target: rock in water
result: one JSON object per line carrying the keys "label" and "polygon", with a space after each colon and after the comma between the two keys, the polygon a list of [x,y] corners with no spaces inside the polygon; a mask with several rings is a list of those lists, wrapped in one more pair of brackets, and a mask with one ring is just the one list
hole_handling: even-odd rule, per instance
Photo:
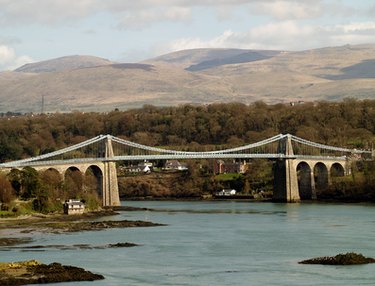
{"label": "rock in water", "polygon": [[63,282],[82,281],[91,281],[104,279],[104,276],[87,271],[82,268],[71,266],[62,265],[59,263],[52,263],[48,265],[47,265],[34,260],[30,261],[9,263],[0,263],[0,285],[16,285],[39,284]]}
{"label": "rock in water", "polygon": [[361,254],[350,252],[351,253],[341,254],[337,254],[339,255],[328,257],[330,256],[323,257],[319,257],[306,260],[299,262],[301,264],[312,264],[333,265],[355,265],[362,264],[375,263],[375,258],[365,257]]}

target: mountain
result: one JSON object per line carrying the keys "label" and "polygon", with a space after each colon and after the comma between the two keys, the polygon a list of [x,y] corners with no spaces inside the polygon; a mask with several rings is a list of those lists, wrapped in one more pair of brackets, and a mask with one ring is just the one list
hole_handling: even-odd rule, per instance
{"label": "mountain", "polygon": [[16,72],[35,73],[55,72],[76,69],[93,67],[106,65],[113,64],[111,61],[104,59],[92,56],[85,56],[75,55],[73,56],[67,56],[35,63],[26,64],[20,67],[15,70]]}
{"label": "mountain", "polygon": [[182,67],[189,71],[198,71],[223,65],[230,64],[242,63],[260,60],[272,57],[280,53],[279,51],[243,50],[245,49],[193,49],[191,50],[187,50],[179,51],[157,57],[145,62],[154,63],[158,63],[162,62],[171,64]]}
{"label": "mountain", "polygon": [[159,106],[184,104],[188,103],[199,104],[234,101],[248,103],[261,100],[267,103],[287,103],[294,101],[339,100],[348,97],[362,99],[375,97],[375,45],[363,45],[332,47],[295,52],[291,51],[248,50],[234,49],[200,49],[179,51],[136,63],[114,63],[108,60],[89,56],[70,56],[26,65],[11,72],[0,72],[0,112],[14,111],[19,112],[40,112],[43,97],[44,99],[44,110],[49,112],[78,110],[87,111],[101,111],[139,107],[145,104],[150,104]]}

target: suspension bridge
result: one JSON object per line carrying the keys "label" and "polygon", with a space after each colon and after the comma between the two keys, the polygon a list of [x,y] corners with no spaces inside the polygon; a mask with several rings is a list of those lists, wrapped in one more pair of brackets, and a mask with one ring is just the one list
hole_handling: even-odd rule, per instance
{"label": "suspension bridge", "polygon": [[126,140],[110,135],[101,135],[72,146],[46,154],[34,157],[0,164],[1,169],[10,170],[14,168],[18,169],[28,166],[40,171],[51,169],[55,170],[64,176],[67,170],[79,170],[83,175],[90,168],[98,179],[104,206],[115,206],[120,204],[117,179],[116,161],[143,161],[181,159],[185,160],[194,159],[269,159],[275,161],[274,170],[275,181],[274,200],[288,202],[296,202],[301,199],[314,199],[316,189],[330,183],[331,172],[342,175],[349,175],[352,160],[372,158],[372,152],[368,151],[336,147],[313,142],[288,134],[280,134],[252,144],[234,148],[201,152],[195,152],[180,150],[171,150],[143,145]]}

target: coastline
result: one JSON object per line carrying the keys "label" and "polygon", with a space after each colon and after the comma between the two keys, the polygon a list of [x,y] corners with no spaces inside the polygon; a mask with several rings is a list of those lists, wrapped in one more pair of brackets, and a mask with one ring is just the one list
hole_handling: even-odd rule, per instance
{"label": "coastline", "polygon": [[[22,249],[22,251],[43,251],[47,249],[55,249],[60,250],[71,249],[75,250],[90,249],[121,248],[135,247],[140,245],[130,242],[121,242],[98,245],[83,244],[71,245],[36,245],[26,246],[34,241],[33,237],[28,234],[33,232],[50,233],[59,234],[69,232],[92,231],[98,231],[110,228],[141,227],[154,227],[163,225],[146,221],[112,220],[96,221],[97,218],[116,215],[119,214],[111,209],[106,210],[86,213],[79,215],[51,214],[46,215],[42,214],[23,215],[19,217],[3,218],[0,219],[0,251],[8,251],[14,249]],[[29,261],[13,262],[0,261],[0,285],[25,285],[39,283],[50,283],[80,281],[91,281],[105,279],[103,275],[93,273],[82,268],[68,265],[63,265],[57,262],[49,264],[44,264],[35,260],[29,260]]]}
{"label": "coastline", "polygon": [[[130,253],[138,253],[138,250],[142,250],[139,252],[143,252],[145,248],[146,249],[153,244],[152,238],[158,237],[158,235],[156,235],[152,237],[151,236],[150,240],[142,240],[143,245],[147,247],[145,247],[141,246],[140,248],[136,248],[133,250],[128,251],[124,249],[124,260],[126,260],[130,257],[131,257]],[[332,254],[329,249],[328,251],[327,248],[324,252],[322,251],[316,251],[318,252],[313,251],[308,255],[304,254],[306,253],[301,253],[297,252],[295,262],[299,261],[302,257],[314,257],[318,255],[330,255]],[[270,216],[270,212],[264,212],[266,213],[255,214],[261,216],[268,221],[274,221],[273,217],[274,218],[281,218],[282,220],[287,219],[287,216],[280,216],[280,212],[278,212],[274,213],[274,216]],[[133,204],[135,206],[148,206],[151,208],[150,209],[146,208],[141,208],[131,207],[131,209],[136,210],[148,210],[154,211],[152,209],[154,205],[156,211],[159,209],[158,204],[148,204],[140,202],[141,203],[137,203]],[[171,218],[176,217],[176,219],[171,221],[171,226],[174,224],[177,225],[180,229],[180,226],[178,225],[180,220],[178,220],[180,215],[175,213],[171,216],[171,213],[165,213],[167,214],[162,214]],[[84,262],[80,262],[80,266],[84,266],[83,267],[93,271],[96,269],[94,265]],[[338,225],[335,220],[335,225],[326,226],[326,228],[332,228],[333,227],[332,233],[334,233],[342,229],[346,229],[344,227],[336,226],[336,224]],[[197,213],[192,214],[186,214],[186,207],[182,208],[183,212],[181,215],[185,217],[186,215],[190,216],[194,218],[198,217]],[[271,205],[273,204],[263,204],[258,206],[263,209],[263,207],[267,210],[271,210],[275,207]],[[234,217],[235,219],[235,214],[232,214],[228,215],[224,214],[223,217],[228,219],[227,222],[230,222],[229,226]],[[164,229],[163,228],[162,233],[165,230],[171,234],[175,233],[174,232],[173,227],[169,227]],[[105,253],[113,253],[117,251],[115,250],[105,250],[101,251],[99,251],[101,255]],[[329,204],[328,203],[326,208],[324,205],[325,204],[321,204],[320,208],[326,210],[327,210],[331,209]],[[219,205],[224,205],[224,208],[228,209],[228,206],[235,205],[236,203],[231,204],[233,203],[228,202],[228,204],[220,204],[219,202]],[[223,241],[222,248],[224,245],[224,247],[228,245],[228,239],[232,237],[228,235],[227,240]],[[34,258],[35,252],[33,254],[32,250],[25,250],[30,252],[29,253],[25,255],[30,255],[30,258]],[[247,205],[249,205],[252,203],[243,202],[245,203],[240,203],[242,208],[243,207]],[[88,256],[97,251],[86,250]],[[73,265],[73,262],[69,260],[65,261],[64,260],[60,260],[60,262],[64,262],[68,264],[72,263]],[[222,219],[217,219],[218,223],[217,227],[218,225],[219,227],[222,223]],[[174,204],[172,203],[168,209],[174,210]],[[92,244],[101,244],[102,242],[97,241],[93,241]],[[209,203],[203,203],[204,206],[208,206],[208,208],[211,208]],[[279,260],[284,261],[289,258],[281,257]],[[146,251],[147,256],[143,259],[149,259],[149,253]],[[247,207],[251,210],[251,215],[253,215],[252,207],[251,206]],[[54,248],[50,250],[57,253],[57,250],[58,249]],[[240,226],[242,230],[243,222],[239,223],[239,228]],[[215,219],[219,216],[209,216],[213,219]],[[162,203],[160,205],[160,209],[166,204]],[[355,246],[352,247],[355,249],[348,249],[349,251],[356,250]],[[190,251],[185,252],[181,252],[186,254],[190,253],[191,249],[188,250]],[[106,276],[107,271],[103,271],[102,274]],[[194,233],[201,228],[197,228],[192,232]],[[110,219],[116,219],[116,217],[108,217],[109,220]],[[188,205],[194,205],[194,202],[190,202],[192,203],[188,203]],[[49,240],[49,244],[54,244],[54,242]],[[9,253],[10,257],[12,257],[12,252],[15,250],[11,250],[13,251]],[[266,257],[267,261],[272,258],[270,257]],[[242,216],[244,214],[238,213],[240,214],[236,214],[236,216],[238,215]],[[254,221],[254,225],[255,227],[258,223]],[[149,232],[154,234],[154,229]],[[80,243],[79,241],[75,241],[72,243]],[[154,259],[158,256],[150,256]],[[121,273],[121,270],[119,270],[115,273]],[[36,251],[44,251],[44,249],[40,250],[33,250]],[[335,215],[336,212],[332,212],[334,213],[330,213],[330,214]],[[135,215],[134,217],[143,217],[141,216]],[[134,242],[140,242],[135,239],[134,238]],[[120,236],[116,238],[118,238],[123,237],[127,237],[125,236]],[[126,203],[127,202],[123,202],[124,205],[127,205]],[[207,216],[207,213],[204,213],[204,216]],[[308,206],[309,202],[304,205]],[[94,233],[92,233],[93,236],[97,235]],[[77,252],[74,250],[75,251],[70,251],[73,253]],[[334,250],[337,254],[339,251]],[[180,208],[176,208],[177,212]],[[280,228],[276,225],[276,229]],[[155,229],[156,233],[158,233],[158,230],[156,230]],[[48,249],[46,249],[46,251],[51,251]],[[320,202],[316,203],[320,205]],[[302,209],[298,207],[297,207],[297,209]],[[151,214],[149,217],[153,217]],[[221,230],[221,227],[217,228]],[[171,231],[167,229],[171,229],[173,231]],[[105,244],[105,240],[101,240],[104,242]],[[42,244],[44,243],[42,242],[38,242]],[[66,242],[68,244],[72,242]],[[269,243],[265,244],[269,246]],[[14,251],[18,253],[18,250]],[[11,260],[12,258],[8,259],[6,260]],[[110,279],[109,275],[107,278]],[[283,208],[284,208],[282,204],[281,206]],[[370,214],[371,212],[371,208],[370,208]],[[129,203],[128,205],[132,205],[131,204]],[[40,219],[44,219],[42,218],[40,217]],[[56,257],[55,255],[55,259],[57,259]],[[302,267],[306,267],[308,266],[304,266]],[[270,232],[272,229],[271,227]],[[228,210],[231,211],[231,209]],[[337,221],[340,222],[340,220]],[[196,238],[199,239],[199,237]],[[98,272],[98,270],[95,271]],[[162,274],[165,275],[165,273]],[[126,212],[125,215],[126,217]],[[222,216],[221,214],[220,217]],[[253,220],[248,220],[251,221]],[[251,225],[253,224],[248,224]],[[54,261],[56,260],[51,260]],[[49,260],[48,263],[50,262]]]}
{"label": "coastline", "polygon": [[55,262],[47,265],[35,260],[28,260],[30,261],[10,262],[0,262],[0,285],[18,285],[41,284],[64,282],[85,281],[104,280],[104,275],[93,273],[82,268],[68,265],[64,265]]}
{"label": "coastline", "polygon": [[97,221],[98,218],[113,216],[118,215],[118,212],[111,209],[94,212],[90,212],[79,215],[51,214],[46,215],[40,214],[24,215],[20,217],[0,218],[0,231],[1,235],[0,242],[0,247],[14,246],[14,245],[32,242],[32,239],[29,234],[34,232],[49,233],[55,233],[55,234],[72,232],[87,231],[99,231],[104,229],[113,228],[140,227],[147,227],[162,226],[164,225],[146,221],[116,220],[105,220]]}

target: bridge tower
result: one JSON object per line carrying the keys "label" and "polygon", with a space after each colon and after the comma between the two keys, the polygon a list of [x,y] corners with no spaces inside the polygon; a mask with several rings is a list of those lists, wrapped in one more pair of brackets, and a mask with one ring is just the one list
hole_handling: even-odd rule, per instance
{"label": "bridge tower", "polygon": [[278,154],[284,154],[287,158],[283,159],[277,159],[274,165],[274,191],[273,198],[275,201],[286,202],[300,202],[300,197],[298,187],[298,180],[296,166],[293,158],[288,158],[289,157],[293,157],[294,155],[292,144],[291,135],[287,135],[279,141],[278,150]]}
{"label": "bridge tower", "polygon": [[118,186],[117,174],[115,161],[110,161],[114,156],[111,138],[108,136],[106,136],[105,143],[105,159],[104,163],[103,182],[103,206],[116,206],[120,205]]}

